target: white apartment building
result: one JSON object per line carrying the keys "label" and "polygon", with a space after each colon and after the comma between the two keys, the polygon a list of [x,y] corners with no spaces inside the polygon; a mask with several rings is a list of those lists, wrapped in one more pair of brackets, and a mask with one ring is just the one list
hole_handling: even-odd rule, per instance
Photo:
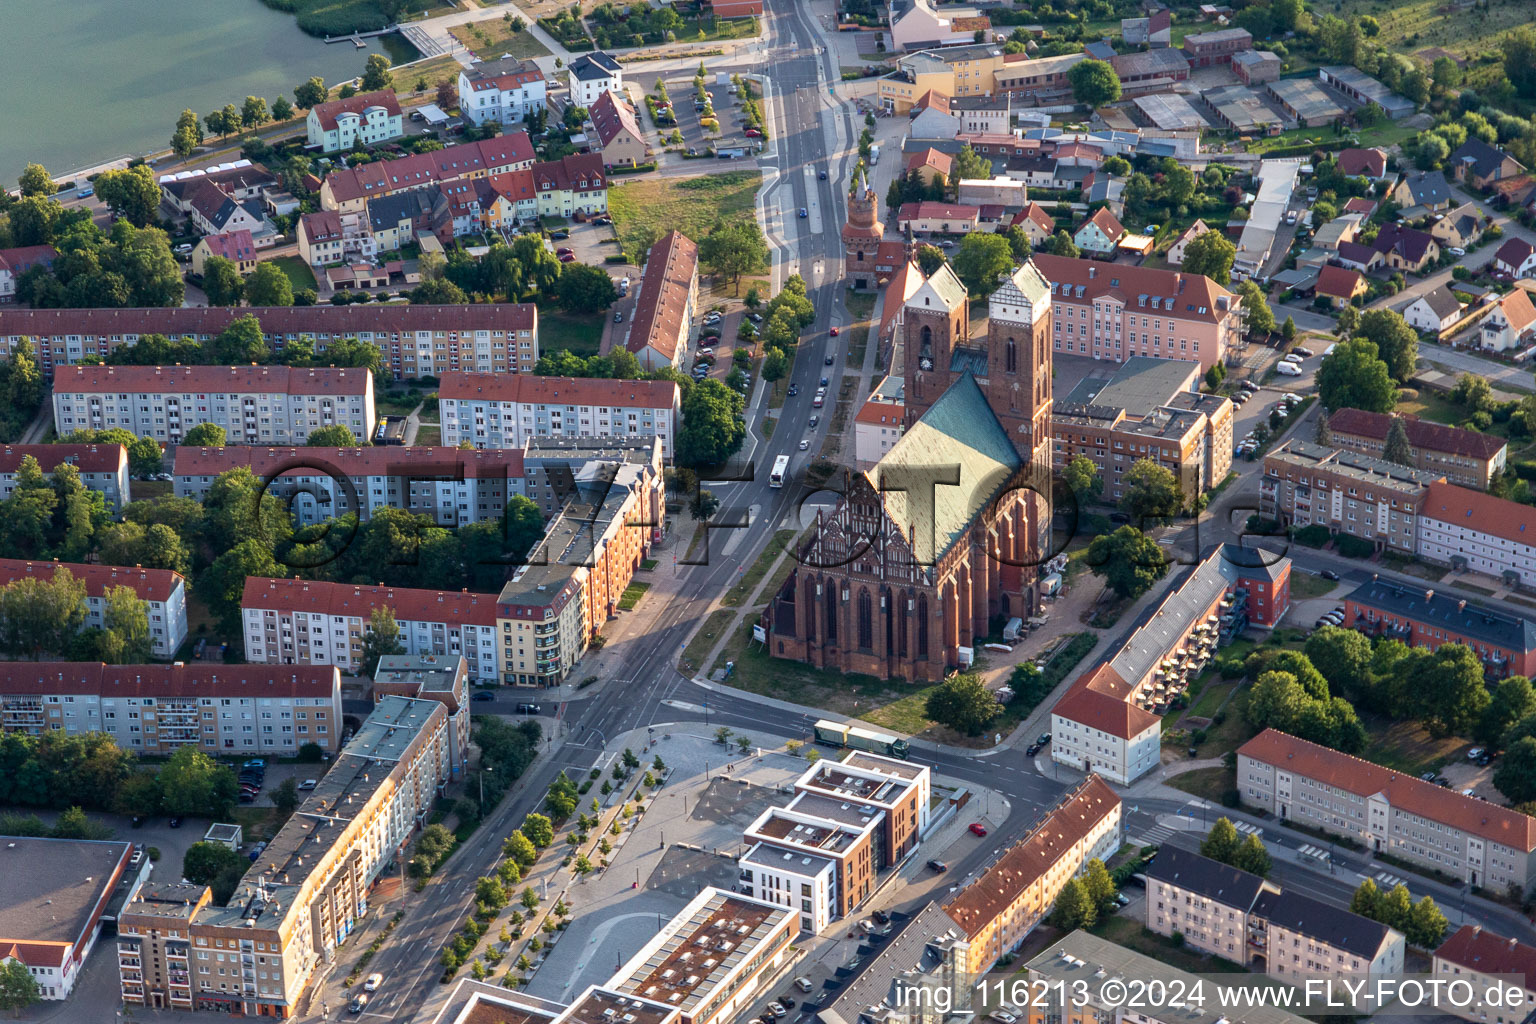
{"label": "white apartment building", "polygon": [[351,676],[362,672],[364,640],[374,609],[390,608],[400,629],[399,641],[409,655],[462,655],[467,661],[470,678],[480,683],[497,681],[497,601],[494,595],[355,585],[313,581],[248,577],[241,602],[246,657],[250,662],[278,665],[333,665]]}
{"label": "white apartment building", "polygon": [[101,430],[119,427],[166,444],[178,444],[189,429],[207,421],[224,428],[231,444],[303,444],[311,431],[335,424],[345,425],[359,438],[371,438],[375,424],[373,378],[369,370],[357,368],[291,368],[283,366],[135,366],[79,365],[60,368],[55,377],[53,403],[56,428],[61,435],[82,428]]}
{"label": "white apartment building", "polygon": [[107,666],[98,662],[17,662],[0,665],[0,729],[37,735],[56,730],[74,734],[107,732],[121,748],[147,754],[167,754],[192,743],[208,754],[291,756],[310,741],[331,752],[338,748],[342,727],[340,680],[337,670],[305,667],[278,672],[253,666],[232,666],[210,663]]}
{"label": "white apartment building", "polygon": [[162,658],[171,659],[187,638],[186,581],[180,574],[167,570],[74,563],[40,562],[16,559],[0,559],[0,587],[27,578],[51,579],[58,570],[63,569],[85,584],[87,608],[86,627],[104,628],[105,592],[119,586],[129,587],[146,605],[153,655]]}
{"label": "white apartment building", "polygon": [[128,456],[126,446],[115,444],[14,444],[0,446],[0,499],[9,497],[15,489],[17,473],[26,457],[34,458],[45,475],[52,475],[59,465],[67,463],[75,467],[82,483],[87,489],[101,493],[109,510],[115,513],[132,499]]}
{"label": "white apartment building", "polygon": [[319,104],[309,110],[306,119],[307,147],[327,153],[350,149],[356,146],[372,146],[401,137],[403,133],[401,108],[393,88],[379,91],[356,94],[350,97]]}
{"label": "white apartment building", "polygon": [[547,82],[535,62],[511,57],[505,57],[498,60],[478,63],[459,72],[458,87],[461,108],[465,117],[477,126],[492,121],[504,124],[517,123],[546,106]]}
{"label": "white apartment building", "polygon": [[576,106],[590,108],[604,92],[613,92],[623,96],[623,72],[620,64],[603,51],[593,51],[573,59],[568,66],[571,100]]}
{"label": "white apartment building", "polygon": [[[1465,1005],[1443,1005],[1443,1011],[1480,1024],[1521,1024],[1536,1010],[1536,948],[1514,939],[1498,935],[1477,925],[1465,924],[1434,951],[1432,974],[1448,983],[1459,981],[1471,984],[1475,1002]],[[1482,997],[1492,989],[1496,982],[1501,984],[1512,977],[1522,979],[1526,998],[1517,1005],[1489,1005]]]}
{"label": "white apartment building", "polygon": [[671,381],[658,381],[518,376],[454,372],[443,374],[438,394],[444,445],[455,446],[466,441],[478,448],[518,448],[535,436],[660,437],[664,459],[671,459],[681,415],[679,388]]}
{"label": "white apartment building", "polygon": [[1425,492],[1417,525],[1417,554],[1430,561],[1503,579],[1507,583],[1529,586],[1536,584],[1536,516],[1530,506],[1448,483],[1430,483]]}

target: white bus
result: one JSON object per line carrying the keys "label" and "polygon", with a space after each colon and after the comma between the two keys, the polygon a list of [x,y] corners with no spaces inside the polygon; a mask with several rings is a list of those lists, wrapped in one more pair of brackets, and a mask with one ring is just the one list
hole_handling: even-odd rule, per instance
{"label": "white bus", "polygon": [[769,481],[771,488],[782,488],[788,474],[789,456],[781,455],[776,458],[770,473]]}

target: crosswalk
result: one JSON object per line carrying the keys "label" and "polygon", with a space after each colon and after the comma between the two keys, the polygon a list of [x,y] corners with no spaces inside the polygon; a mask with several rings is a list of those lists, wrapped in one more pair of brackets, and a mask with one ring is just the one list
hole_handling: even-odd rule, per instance
{"label": "crosswalk", "polygon": [[1328,850],[1311,844],[1304,844],[1299,847],[1299,852],[1304,856],[1312,858],[1320,862],[1327,862],[1331,856]]}
{"label": "crosswalk", "polygon": [[1375,877],[1382,888],[1390,889],[1400,884],[1407,886],[1407,880],[1400,876],[1383,871],[1376,873]]}
{"label": "crosswalk", "polygon": [[1143,846],[1152,845],[1160,845],[1172,836],[1176,830],[1161,824],[1157,824],[1142,834],[1134,838],[1133,842]]}

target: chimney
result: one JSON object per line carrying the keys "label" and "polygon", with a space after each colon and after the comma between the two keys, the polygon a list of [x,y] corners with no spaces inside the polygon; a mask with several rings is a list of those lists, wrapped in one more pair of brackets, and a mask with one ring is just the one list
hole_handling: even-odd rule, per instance
{"label": "chimney", "polygon": [[1464,611],[1467,602],[1464,598],[1463,600],[1458,601],[1457,608],[1458,612]]}

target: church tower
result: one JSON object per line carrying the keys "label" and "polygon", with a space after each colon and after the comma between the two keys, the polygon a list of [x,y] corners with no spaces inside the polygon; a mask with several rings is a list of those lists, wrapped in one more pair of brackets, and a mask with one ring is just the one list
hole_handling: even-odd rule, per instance
{"label": "church tower", "polygon": [[909,428],[944,393],[963,368],[956,365],[965,352],[970,330],[967,290],[946,262],[940,266],[906,301],[903,311],[902,370],[904,378],[905,423]]}
{"label": "church tower", "polygon": [[878,216],[878,201],[873,190],[869,187],[866,175],[862,172],[848,199],[848,219],[842,229],[842,239],[845,251],[845,274],[854,289],[873,289],[878,285],[876,270],[878,249],[884,233],[884,226]]}
{"label": "church tower", "polygon": [[986,372],[977,377],[997,418],[1003,424],[1019,454],[1029,462],[1043,464],[1047,479],[1051,463],[1051,422],[1052,394],[1051,327],[1052,321],[1051,286],[1030,259],[1025,261],[989,297]]}

